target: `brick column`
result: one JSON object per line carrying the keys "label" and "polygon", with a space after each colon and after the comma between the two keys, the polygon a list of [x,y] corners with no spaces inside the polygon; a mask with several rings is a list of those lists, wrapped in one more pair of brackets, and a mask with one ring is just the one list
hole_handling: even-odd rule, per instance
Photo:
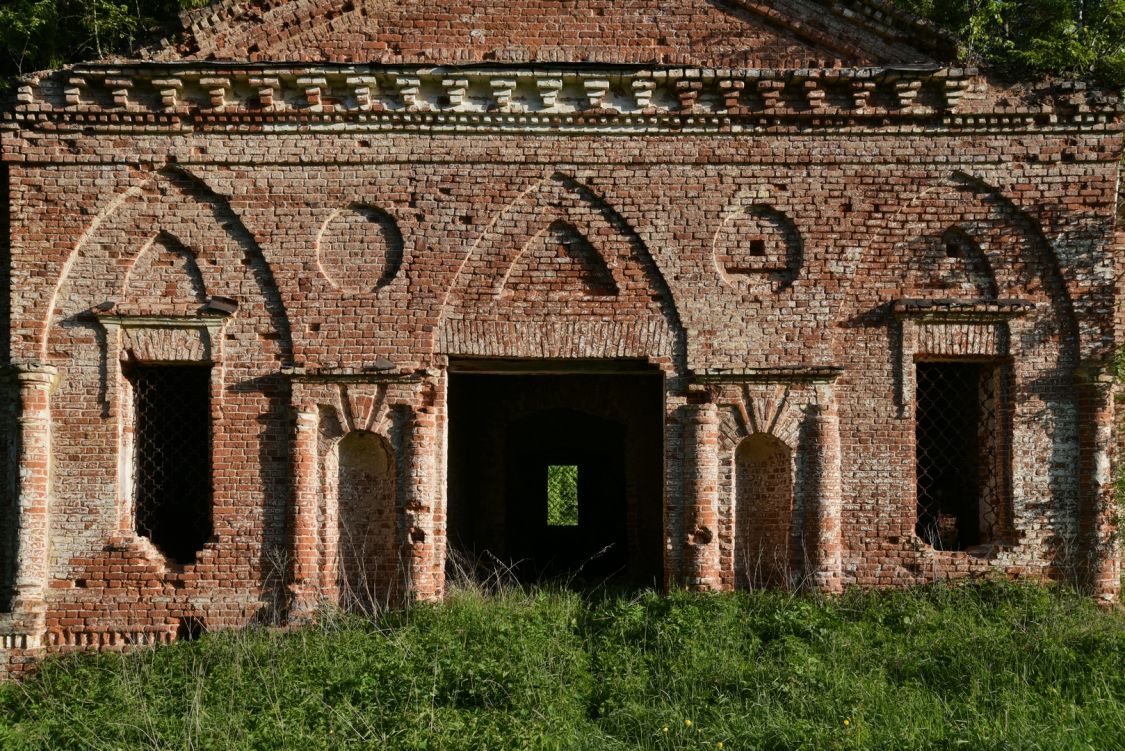
{"label": "brick column", "polygon": [[37,646],[45,627],[46,605],[44,594],[48,579],[51,476],[51,429],[50,392],[57,377],[57,369],[46,365],[21,365],[16,368],[16,378],[19,388],[18,405],[16,505],[17,523],[13,613],[27,625],[30,646]]}
{"label": "brick column", "polygon": [[811,557],[811,585],[817,590],[834,593],[842,591],[841,484],[841,467],[839,418],[831,393],[823,394],[817,406],[811,408],[806,418],[807,484],[808,500],[806,519],[810,522],[806,536],[806,547]]}
{"label": "brick column", "polygon": [[685,585],[690,589],[702,591],[718,589],[720,585],[719,556],[717,533],[718,471],[718,415],[716,405],[709,403],[700,405],[685,405],[683,473],[685,513],[684,526],[685,538],[683,542],[685,549],[682,574]]}
{"label": "brick column", "polygon": [[296,411],[291,457],[293,498],[292,503],[291,576],[289,617],[291,621],[307,620],[316,609],[322,593],[319,584],[318,527],[317,521],[320,492],[318,466],[318,413],[315,405],[303,404]]}
{"label": "brick column", "polygon": [[1116,505],[1114,475],[1115,419],[1113,377],[1109,366],[1090,366],[1076,371],[1079,400],[1080,424],[1080,471],[1079,550],[1080,554],[1079,583],[1105,604],[1115,602],[1120,595],[1120,563],[1116,542]]}
{"label": "brick column", "polygon": [[438,535],[435,526],[435,507],[438,500],[436,469],[438,465],[439,443],[437,411],[434,406],[423,406],[415,409],[407,427],[407,479],[403,494],[404,514],[402,549],[402,561],[405,571],[408,595],[417,600],[430,600],[442,597],[444,585],[443,566],[443,550],[438,548],[445,535]]}

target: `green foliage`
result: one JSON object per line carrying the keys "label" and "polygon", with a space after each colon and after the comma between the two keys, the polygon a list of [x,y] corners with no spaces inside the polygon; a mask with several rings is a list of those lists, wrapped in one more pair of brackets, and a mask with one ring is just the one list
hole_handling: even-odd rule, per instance
{"label": "green foliage", "polygon": [[578,493],[578,466],[572,465],[549,465],[547,469],[547,494],[548,526],[573,526],[579,524]]}
{"label": "green foliage", "polygon": [[132,52],[138,42],[151,33],[170,28],[179,12],[204,5],[211,0],[6,0],[0,8],[0,89],[10,84],[19,74],[57,67],[69,62],[94,59],[114,54]]}
{"label": "green foliage", "polygon": [[986,583],[888,592],[853,592],[832,600],[773,592],[582,597],[572,592],[455,593],[447,602],[384,615],[377,621],[350,617],[327,618],[320,626],[287,633],[264,630],[209,635],[197,641],[128,655],[79,656],[49,661],[36,678],[0,687],[0,749],[371,749],[718,749],[884,749],[1116,749],[1125,723],[1125,613],[1102,613],[1090,602],[1066,591],[1021,584]]}
{"label": "green foliage", "polygon": [[1041,74],[1088,80],[1113,87],[1125,87],[1125,0],[894,0],[898,4],[954,32],[961,39],[967,57],[985,62],[1014,75],[1032,75]]}

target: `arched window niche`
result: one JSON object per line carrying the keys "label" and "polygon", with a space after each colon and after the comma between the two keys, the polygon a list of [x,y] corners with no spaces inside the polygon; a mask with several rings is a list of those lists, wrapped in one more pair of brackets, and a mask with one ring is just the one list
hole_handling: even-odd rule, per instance
{"label": "arched window niche", "polygon": [[395,478],[393,450],[381,435],[366,431],[351,431],[338,441],[335,448],[335,466],[338,545],[338,581],[341,606],[349,610],[372,612],[393,603],[401,576],[398,554],[395,503]]}
{"label": "arched window niche", "polygon": [[735,451],[735,550],[736,588],[751,589],[788,586],[793,572],[794,456],[791,448],[775,436],[759,432],[742,439]]}

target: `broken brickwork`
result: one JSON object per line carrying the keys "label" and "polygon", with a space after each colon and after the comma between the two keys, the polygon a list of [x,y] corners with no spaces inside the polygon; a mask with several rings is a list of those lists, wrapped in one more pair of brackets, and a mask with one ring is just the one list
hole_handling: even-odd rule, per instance
{"label": "broken brickwork", "polygon": [[[187,16],[181,35],[136,59],[78,65],[25,78],[0,124],[4,291],[3,513],[0,535],[0,671],[18,671],[47,651],[129,648],[257,622],[304,622],[326,603],[362,608],[442,595],[456,554],[690,588],[894,586],[991,573],[1077,582],[1107,602],[1118,597],[1119,559],[1113,543],[1114,353],[1120,338],[1114,253],[1122,116],[1117,100],[1079,85],[1005,86],[950,61],[950,39],[876,0],[701,0],[404,2],[372,13],[373,0],[220,3]],[[140,411],[137,374],[177,368],[203,376],[192,406],[209,429],[203,483],[187,485],[210,512],[210,536],[171,543],[146,520],[161,503],[137,489],[138,468],[157,467],[159,416]],[[990,376],[956,430],[991,448],[972,499],[918,500],[918,369],[928,363],[973,363]],[[541,467],[578,466],[579,524],[554,530],[542,518]],[[592,550],[593,566],[560,553]]]}

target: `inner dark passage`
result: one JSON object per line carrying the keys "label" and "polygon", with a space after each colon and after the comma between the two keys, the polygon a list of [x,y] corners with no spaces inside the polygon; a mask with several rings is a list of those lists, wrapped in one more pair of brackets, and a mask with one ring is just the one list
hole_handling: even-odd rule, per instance
{"label": "inner dark passage", "polygon": [[553,374],[459,372],[454,366],[450,378],[448,528],[452,566],[509,566],[524,581],[560,578],[581,582],[606,579],[645,586],[660,581],[662,567],[661,544],[663,518],[663,381],[660,372]]}

